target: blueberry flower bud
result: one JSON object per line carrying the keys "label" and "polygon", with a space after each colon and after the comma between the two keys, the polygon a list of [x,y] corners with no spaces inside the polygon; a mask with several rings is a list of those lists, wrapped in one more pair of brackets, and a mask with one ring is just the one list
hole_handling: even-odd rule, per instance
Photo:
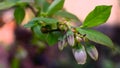
{"label": "blueberry flower bud", "polygon": [[74,46],[75,42],[74,37],[74,35],[68,35],[67,37],[67,41],[70,46]]}
{"label": "blueberry flower bud", "polygon": [[73,53],[76,60],[78,64],[85,64],[86,62],[87,57],[86,52],[84,46],[83,47],[82,44],[80,49],[73,49]]}
{"label": "blueberry flower bud", "polygon": [[83,41],[82,40],[79,36],[76,36],[76,40],[79,42]]}
{"label": "blueberry flower bud", "polygon": [[59,50],[63,50],[63,49],[66,45],[66,40],[63,40],[58,42],[58,46]]}
{"label": "blueberry flower bud", "polygon": [[87,51],[89,55],[93,60],[97,60],[98,58],[98,52],[95,46],[91,45],[88,45],[87,47]]}

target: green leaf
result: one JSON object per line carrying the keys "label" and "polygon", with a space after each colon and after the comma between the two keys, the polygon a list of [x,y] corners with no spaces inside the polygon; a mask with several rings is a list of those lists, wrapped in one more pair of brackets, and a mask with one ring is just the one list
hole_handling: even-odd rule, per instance
{"label": "green leaf", "polygon": [[2,2],[0,2],[0,7],[1,5],[0,10],[10,9],[8,8],[10,8],[17,5],[25,3],[30,3],[34,1],[28,0],[6,0]]}
{"label": "green leaf", "polygon": [[41,11],[46,12],[48,8],[50,5],[46,0],[36,0],[38,7],[40,4],[41,10]]}
{"label": "green leaf", "polygon": [[39,18],[39,21],[42,21],[46,23],[47,24],[53,24],[58,22],[58,20],[51,18]]}
{"label": "green leaf", "polygon": [[9,2],[20,3],[26,3],[24,2],[29,3],[34,2],[31,0],[5,0],[5,2]]}
{"label": "green leaf", "polygon": [[68,19],[75,22],[79,22],[81,21],[77,18],[78,17],[73,14],[66,11],[59,11],[55,13],[56,16],[60,16]]}
{"label": "green leaf", "polygon": [[33,1],[29,0],[6,0],[2,2],[0,2],[0,10],[2,10],[10,8],[14,6],[17,6],[15,5],[22,3],[20,4],[25,3],[31,3]]}
{"label": "green leaf", "polygon": [[46,12],[50,4],[50,3],[47,2],[47,0],[34,0],[35,4],[35,7],[37,7],[38,11],[39,9],[41,14],[41,10],[43,12]]}
{"label": "green leaf", "polygon": [[51,46],[56,44],[58,41],[58,37],[59,39],[60,33],[58,32],[53,32],[46,35],[46,42],[49,43],[47,44]]}
{"label": "green leaf", "polygon": [[66,0],[54,0],[56,1],[52,1],[54,2],[48,7],[47,14],[50,15],[54,14],[55,13],[63,8],[64,2]]}
{"label": "green leaf", "polygon": [[44,2],[43,5],[43,7],[41,8],[43,12],[46,12],[48,8],[50,5],[48,2]]}
{"label": "green leaf", "polygon": [[89,28],[97,26],[102,24],[106,22],[110,15],[112,6],[107,6],[103,5],[101,6],[96,6],[96,8],[88,14],[88,15],[85,19],[81,27],[85,28]]}
{"label": "green leaf", "polygon": [[1,2],[0,5],[0,10],[2,10],[10,8],[14,6],[16,4],[13,2]]}
{"label": "green leaf", "polygon": [[18,7],[17,6],[14,12],[14,16],[17,23],[17,24],[21,24],[23,20],[25,15],[25,11],[24,8]]}
{"label": "green leaf", "polygon": [[19,0],[19,2],[23,2],[32,3],[35,1],[33,0]]}
{"label": "green leaf", "polygon": [[35,21],[33,22],[37,21],[42,22],[40,21],[44,22],[44,23],[49,25],[52,24],[58,23],[58,20],[51,18],[47,18],[35,17],[37,18],[33,18],[29,23],[32,21],[32,22]]}
{"label": "green leaf", "polygon": [[76,29],[79,33],[83,35],[86,34],[86,37],[90,40],[100,44],[104,45],[108,47],[113,48],[113,44],[110,38],[102,33],[94,30],[88,29],[76,28]]}
{"label": "green leaf", "polygon": [[46,39],[45,39],[47,34],[43,34],[41,31],[41,26],[39,25],[37,25],[33,27],[33,30],[35,38],[41,40],[41,41],[45,41],[46,43]]}
{"label": "green leaf", "polygon": [[40,29],[42,28],[38,25],[37,25],[33,27],[33,30],[36,37],[39,38],[41,35],[42,34]]}
{"label": "green leaf", "polygon": [[0,10],[2,10],[10,8],[14,6],[18,3],[23,3],[27,2],[28,3],[33,2],[29,0],[24,0],[26,1],[22,0],[4,0],[6,1],[0,2]]}
{"label": "green leaf", "polygon": [[30,28],[34,26],[35,25],[34,21],[31,21],[23,26],[26,28]]}
{"label": "green leaf", "polygon": [[7,2],[13,2],[15,3],[21,0],[4,0]]}
{"label": "green leaf", "polygon": [[48,43],[49,46],[55,45],[58,41],[58,39],[61,34],[60,32],[54,32],[46,34],[47,33],[43,33],[40,31],[41,27],[42,26],[37,25],[33,27],[34,34],[36,39],[38,39],[47,43]]}

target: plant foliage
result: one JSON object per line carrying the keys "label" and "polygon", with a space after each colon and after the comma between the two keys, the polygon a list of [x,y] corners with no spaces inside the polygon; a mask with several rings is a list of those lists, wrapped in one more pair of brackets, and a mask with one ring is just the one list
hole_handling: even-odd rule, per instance
{"label": "plant foliage", "polygon": [[[15,11],[14,12],[14,17],[16,21],[18,24],[19,25],[21,24],[24,18],[25,14],[25,10],[26,8],[30,8],[33,12],[35,15],[35,17],[28,22],[28,23],[23,26],[26,28],[30,28],[34,36],[33,35],[34,39],[32,40],[37,40],[46,43],[51,46],[57,44],[58,42],[58,46],[60,50],[63,50],[64,46],[65,48],[67,44],[71,47],[73,51],[73,55],[74,55],[76,60],[78,63],[79,64],[84,64],[86,61],[87,56],[86,55],[86,48],[88,53],[92,59],[97,60],[98,56],[98,53],[96,47],[91,44],[86,44],[87,42],[92,41],[106,46],[112,48],[114,48],[112,41],[109,37],[102,33],[98,31],[92,29],[92,28],[100,25],[105,23],[109,17],[110,15],[112,6],[103,5],[97,6],[88,14],[82,24],[83,25],[81,25],[77,27],[72,26],[71,22],[80,22],[80,21],[75,15],[70,13],[63,9],[64,4],[65,0],[54,0],[54,1],[50,3],[46,0],[36,0],[32,1],[28,0],[13,0],[11,1],[7,0],[0,3],[0,10],[8,9],[9,8],[14,7]],[[89,47],[89,45],[92,45],[92,47]]]}

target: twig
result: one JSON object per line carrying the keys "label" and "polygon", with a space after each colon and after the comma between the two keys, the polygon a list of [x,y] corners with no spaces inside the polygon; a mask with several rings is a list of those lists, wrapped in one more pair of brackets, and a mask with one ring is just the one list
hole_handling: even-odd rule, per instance
{"label": "twig", "polygon": [[35,10],[29,3],[28,6],[32,11],[34,14],[36,18],[37,15],[37,11],[35,11]]}

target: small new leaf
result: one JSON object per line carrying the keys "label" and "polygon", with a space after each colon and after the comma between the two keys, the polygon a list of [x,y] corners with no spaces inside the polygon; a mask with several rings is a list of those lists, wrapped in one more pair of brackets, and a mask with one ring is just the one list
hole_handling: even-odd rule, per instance
{"label": "small new leaf", "polygon": [[14,12],[14,16],[17,23],[17,24],[21,24],[25,16],[25,12],[24,8],[18,7],[17,6]]}
{"label": "small new leaf", "polygon": [[35,22],[36,21],[41,22],[41,21],[49,25],[51,24],[55,24],[58,23],[58,20],[51,18],[46,18],[36,17],[32,19],[29,23],[31,22]]}
{"label": "small new leaf", "polygon": [[96,6],[96,8],[88,14],[83,23],[81,27],[85,28],[89,28],[97,26],[102,24],[106,22],[110,15],[112,6],[107,6],[104,5],[100,6]]}
{"label": "small new leaf", "polygon": [[30,28],[34,26],[35,24],[35,22],[33,21],[31,21],[24,25],[25,28]]}
{"label": "small new leaf", "polygon": [[63,8],[64,2],[66,0],[54,0],[52,4],[48,7],[47,14],[50,15],[54,14],[55,13]]}
{"label": "small new leaf", "polygon": [[35,35],[35,36],[39,38],[41,34],[41,30],[40,32],[41,26],[37,25],[33,27],[33,31]]}
{"label": "small new leaf", "polygon": [[59,11],[54,14],[57,16],[58,16],[66,18],[74,22],[80,22],[80,21],[77,16],[76,16],[73,14],[66,11]]}
{"label": "small new leaf", "polygon": [[0,10],[2,10],[10,8],[16,5],[14,2],[1,2],[0,5]]}
{"label": "small new leaf", "polygon": [[40,5],[41,7],[41,11],[46,12],[48,8],[50,5],[47,1],[48,0],[34,0],[37,2],[35,2],[39,8]]}

